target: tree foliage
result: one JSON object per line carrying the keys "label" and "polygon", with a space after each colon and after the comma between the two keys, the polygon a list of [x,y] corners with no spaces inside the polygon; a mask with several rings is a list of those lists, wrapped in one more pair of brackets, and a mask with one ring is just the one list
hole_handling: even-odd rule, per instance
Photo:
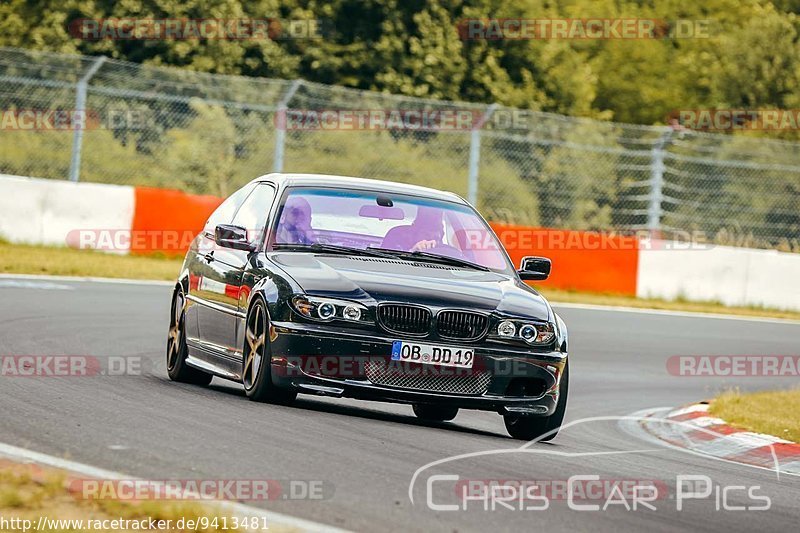
{"label": "tree foliage", "polygon": [[[517,107],[644,124],[663,123],[675,109],[739,107],[756,108],[789,108],[800,104],[800,42],[795,0],[708,0],[702,3],[679,0],[258,0],[8,0],[0,5],[0,45],[101,55],[147,64],[172,65],[205,72],[302,79],[344,86],[432,98],[496,103]],[[80,40],[69,34],[69,22],[80,19],[129,18],[247,18],[312,19],[324,21],[322,39],[176,40]],[[652,18],[663,22],[664,38],[635,40],[462,40],[458,24],[473,18],[588,18]],[[682,38],[670,32],[678,20],[709,20],[708,37]]]}

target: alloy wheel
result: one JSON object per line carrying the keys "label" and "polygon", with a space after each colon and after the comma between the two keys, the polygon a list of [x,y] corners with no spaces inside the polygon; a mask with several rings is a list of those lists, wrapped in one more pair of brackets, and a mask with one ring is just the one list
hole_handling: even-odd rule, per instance
{"label": "alloy wheel", "polygon": [[248,320],[245,335],[246,344],[245,347],[245,355],[243,371],[243,380],[244,386],[248,389],[252,389],[255,383],[264,360],[267,330],[264,311],[260,303],[254,306]]}
{"label": "alloy wheel", "polygon": [[171,312],[171,318],[167,344],[167,363],[169,371],[174,369],[180,356],[183,340],[185,317],[185,300],[181,292],[177,292],[173,300]]}

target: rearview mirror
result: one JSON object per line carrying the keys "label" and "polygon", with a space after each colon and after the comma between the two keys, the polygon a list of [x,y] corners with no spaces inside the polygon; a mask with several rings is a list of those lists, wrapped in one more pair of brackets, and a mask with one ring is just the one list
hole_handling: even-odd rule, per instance
{"label": "rearview mirror", "polygon": [[543,257],[527,256],[522,258],[519,272],[518,273],[522,280],[545,280],[549,277],[551,270],[551,260]]}
{"label": "rearview mirror", "polygon": [[405,217],[405,212],[400,207],[392,207],[377,205],[365,205],[360,208],[359,213],[359,217],[372,218],[382,220],[403,220]]}
{"label": "rearview mirror", "polygon": [[256,246],[250,243],[247,236],[247,230],[239,226],[223,224],[215,226],[215,243],[221,247],[247,251],[254,251]]}

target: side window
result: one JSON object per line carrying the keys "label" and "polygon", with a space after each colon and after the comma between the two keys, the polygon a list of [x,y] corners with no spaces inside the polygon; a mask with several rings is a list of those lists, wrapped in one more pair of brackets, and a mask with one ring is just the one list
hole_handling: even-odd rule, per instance
{"label": "side window", "polygon": [[269,212],[276,194],[275,189],[270,185],[262,183],[258,185],[242,204],[235,216],[232,223],[246,229],[248,234],[248,238],[251,242],[258,239],[266,223]]}
{"label": "side window", "polygon": [[248,195],[253,189],[254,185],[250,184],[236,191],[223,202],[212,214],[207,221],[204,227],[204,231],[209,234],[213,235],[215,227],[220,224],[230,224],[237,209]]}

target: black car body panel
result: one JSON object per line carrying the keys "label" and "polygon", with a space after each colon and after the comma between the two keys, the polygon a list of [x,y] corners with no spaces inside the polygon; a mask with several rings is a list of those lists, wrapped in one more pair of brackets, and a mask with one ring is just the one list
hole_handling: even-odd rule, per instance
{"label": "black car body panel", "polygon": [[526,285],[496,273],[455,269],[436,264],[386,260],[366,257],[353,258],[338,256],[321,257],[308,254],[287,254],[275,253],[271,258],[273,262],[281,267],[307,294],[377,302],[386,301],[404,301],[426,305],[482,310],[488,312],[495,311],[520,316],[532,316],[547,320],[553,319],[550,308],[542,297]]}
{"label": "black car body panel", "polygon": [[[241,381],[247,312],[257,297],[263,299],[269,312],[271,379],[274,385],[304,393],[406,403],[429,403],[509,413],[546,416],[552,414],[558,401],[559,381],[567,362],[567,329],[544,298],[522,281],[515,271],[478,270],[419,260],[318,252],[271,250],[269,235],[285,192],[292,187],[309,186],[367,190],[380,194],[400,194],[439,199],[464,206],[467,202],[452,193],[393,183],[327,176],[299,175],[268,175],[253,181],[243,190],[263,185],[274,189],[273,202],[262,207],[268,214],[262,227],[256,228],[255,251],[221,248],[214,243],[214,224],[230,224],[234,215],[213,216],[187,252],[177,288],[187,295],[186,318],[187,365],[230,380]],[[474,351],[473,368],[453,377],[432,363],[408,362],[400,378],[390,372],[394,341],[415,342]],[[304,318],[293,308],[292,299],[300,295],[329,298],[363,305],[370,322],[346,325],[341,321],[319,322]],[[430,323],[423,332],[403,334],[387,328],[378,316],[381,305],[422,308]],[[552,325],[555,337],[545,345],[528,345],[518,339],[501,339],[494,333],[503,320],[523,320],[539,326]],[[452,338],[453,326],[463,327],[467,320],[475,321],[478,338]],[[236,213],[247,195],[237,193],[219,209]],[[446,311],[453,322],[446,328],[440,324]],[[511,385],[524,379],[526,389]]]}

